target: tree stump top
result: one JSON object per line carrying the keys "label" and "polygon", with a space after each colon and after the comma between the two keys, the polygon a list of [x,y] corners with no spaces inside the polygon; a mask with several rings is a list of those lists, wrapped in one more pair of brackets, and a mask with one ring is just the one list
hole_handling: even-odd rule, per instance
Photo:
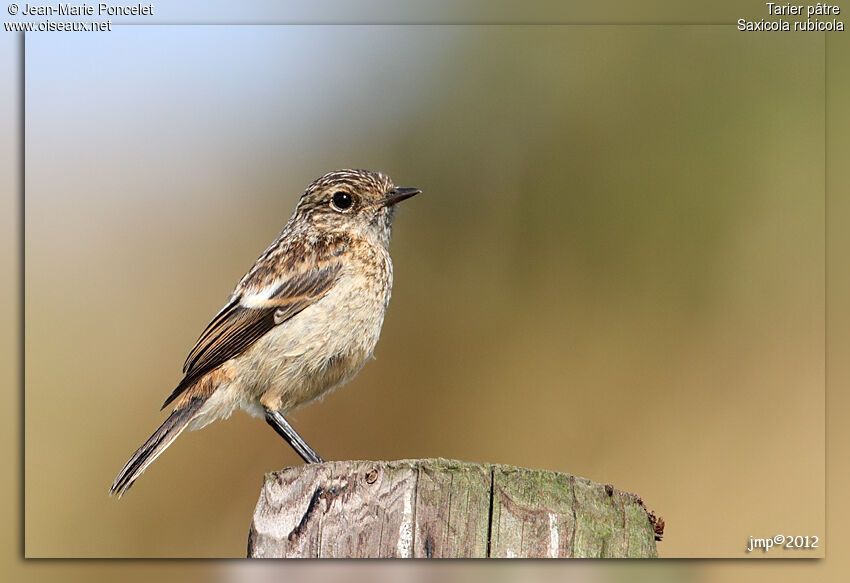
{"label": "tree stump top", "polygon": [[655,541],[660,539],[663,521],[648,510],[638,496],[582,478],[563,473],[491,464],[478,464],[442,459],[390,461],[344,461],[296,466],[267,474],[254,515],[248,541],[248,557],[378,558],[389,557],[657,557]]}

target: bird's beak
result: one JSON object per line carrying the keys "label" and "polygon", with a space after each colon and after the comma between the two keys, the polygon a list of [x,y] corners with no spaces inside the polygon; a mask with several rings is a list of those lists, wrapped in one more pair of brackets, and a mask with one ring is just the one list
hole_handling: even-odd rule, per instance
{"label": "bird's beak", "polygon": [[389,191],[383,201],[383,206],[392,206],[421,192],[421,190],[417,188],[408,188],[400,187]]}

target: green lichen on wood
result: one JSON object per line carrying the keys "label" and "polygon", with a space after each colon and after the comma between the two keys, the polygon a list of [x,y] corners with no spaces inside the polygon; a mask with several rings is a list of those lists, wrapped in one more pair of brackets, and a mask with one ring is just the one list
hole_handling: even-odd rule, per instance
{"label": "green lichen on wood", "polygon": [[572,548],[576,526],[575,502],[572,489],[572,477],[566,474],[537,470],[529,470],[506,466],[493,466],[493,514],[490,557],[562,557],[573,556]]}

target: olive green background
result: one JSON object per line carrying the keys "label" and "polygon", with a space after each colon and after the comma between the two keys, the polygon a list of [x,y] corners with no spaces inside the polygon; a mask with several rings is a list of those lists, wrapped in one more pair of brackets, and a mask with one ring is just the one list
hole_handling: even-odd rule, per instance
{"label": "olive green background", "polygon": [[[28,36],[26,279],[25,553],[28,557],[240,556],[263,472],[298,461],[263,423],[242,414],[180,439],[119,503],[105,497],[106,488],[127,456],[162,419],[157,406],[176,381],[184,354],[237,279],[285,222],[304,184],[327,169],[351,165],[385,170],[400,184],[424,188],[399,214],[394,237],[396,287],[376,357],[349,386],[294,415],[295,425],[324,456],[337,459],[442,456],[568,471],[639,493],[668,521],[661,557],[743,557],[749,536],[814,533],[825,539],[824,405],[825,357],[825,280],[827,260],[841,261],[835,245],[825,256],[825,237],[842,231],[823,227],[841,203],[825,208],[825,140],[842,138],[824,125],[826,100],[824,35],[742,34],[728,26],[536,26],[263,28],[250,34],[230,28],[117,32],[69,54],[62,72],[50,45],[71,40]],[[289,34],[319,49],[303,68],[269,69],[270,56],[287,47]],[[131,60],[150,34],[159,50]],[[262,67],[233,56],[257,51]],[[104,57],[73,64],[74,52]],[[692,579],[696,574],[682,567],[668,576]],[[822,551],[771,556],[822,556]]]}

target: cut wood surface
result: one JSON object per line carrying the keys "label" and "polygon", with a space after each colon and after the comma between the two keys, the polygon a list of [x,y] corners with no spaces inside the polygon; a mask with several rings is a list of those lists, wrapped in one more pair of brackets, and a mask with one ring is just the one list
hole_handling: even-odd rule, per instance
{"label": "cut wood surface", "polygon": [[318,558],[389,557],[657,557],[656,539],[660,540],[664,522],[647,509],[638,496],[582,478],[563,473],[490,464],[477,464],[441,459],[391,461],[345,461],[289,467],[266,475],[249,533],[248,557],[261,558],[308,557]]}

